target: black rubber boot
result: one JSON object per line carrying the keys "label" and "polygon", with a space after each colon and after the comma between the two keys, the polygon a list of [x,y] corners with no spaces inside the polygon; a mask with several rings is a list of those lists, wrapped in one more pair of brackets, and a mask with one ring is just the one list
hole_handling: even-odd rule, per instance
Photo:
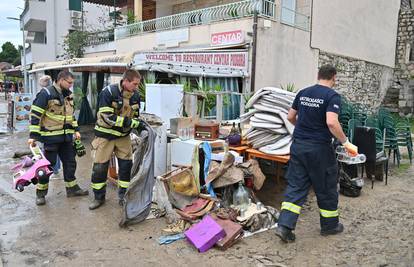
{"label": "black rubber boot", "polygon": [[45,197],[39,196],[37,196],[36,199],[36,205],[41,206],[46,204]]}
{"label": "black rubber boot", "polygon": [[41,206],[46,204],[45,197],[47,195],[47,191],[49,190],[41,190],[37,189],[36,192],[36,205]]}
{"label": "black rubber boot", "polygon": [[339,223],[338,223],[336,227],[332,229],[328,230],[321,230],[321,235],[324,236],[333,235],[338,234],[343,232],[344,228],[343,224]]}
{"label": "black rubber boot", "polygon": [[125,203],[124,196],[125,198],[126,188],[120,188],[118,189],[119,205],[122,207]]}
{"label": "black rubber boot", "polygon": [[104,204],[105,203],[105,199],[94,199],[90,204],[89,206],[89,210],[94,210],[98,208]]}
{"label": "black rubber boot", "polygon": [[287,243],[290,243],[295,241],[295,234],[289,229],[281,225],[278,225],[275,230],[276,235],[281,238],[281,240]]}
{"label": "black rubber boot", "polygon": [[66,187],[67,196],[68,198],[72,197],[83,196],[87,196],[88,194],[88,190],[84,190],[79,187],[79,185],[76,185],[72,187]]}

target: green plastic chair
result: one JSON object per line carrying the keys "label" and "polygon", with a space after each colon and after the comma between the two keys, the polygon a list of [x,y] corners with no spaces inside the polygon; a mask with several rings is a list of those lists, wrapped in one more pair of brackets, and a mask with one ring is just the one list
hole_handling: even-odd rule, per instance
{"label": "green plastic chair", "polygon": [[406,147],[407,149],[410,162],[411,165],[412,163],[413,147],[411,135],[410,125],[404,122],[398,122],[396,126],[397,138],[397,142],[399,147]]}

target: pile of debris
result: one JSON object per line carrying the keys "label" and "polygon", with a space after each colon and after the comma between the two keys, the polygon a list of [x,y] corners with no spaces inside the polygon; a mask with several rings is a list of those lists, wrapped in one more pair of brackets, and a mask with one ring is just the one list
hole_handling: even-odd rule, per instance
{"label": "pile of debris", "polygon": [[289,153],[294,127],[287,119],[288,111],[292,104],[295,97],[295,93],[272,87],[265,87],[256,92],[247,103],[245,108],[250,110],[241,116],[241,121],[245,121],[249,120],[251,128],[246,132],[244,136],[247,140],[248,144],[262,152],[274,155],[284,155]]}

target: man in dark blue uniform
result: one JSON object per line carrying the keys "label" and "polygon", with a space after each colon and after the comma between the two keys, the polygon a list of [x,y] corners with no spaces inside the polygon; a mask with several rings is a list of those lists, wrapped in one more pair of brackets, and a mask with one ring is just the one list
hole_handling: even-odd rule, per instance
{"label": "man in dark blue uniform", "polygon": [[295,238],[294,229],[303,204],[306,200],[310,186],[314,188],[320,212],[321,235],[328,235],[340,233],[345,228],[339,222],[337,180],[337,164],[332,142],[333,137],[339,140],[348,151],[353,154],[357,153],[357,148],[349,142],[343,131],[338,119],[341,101],[340,95],[333,90],[336,77],[336,69],[330,65],[320,67],[318,74],[318,84],[304,89],[298,93],[288,114],[288,120],[296,126],[293,135],[294,140],[291,148],[289,165],[286,177],[288,183],[284,200],[281,207],[281,212],[276,230],[276,234],[285,242],[293,242]]}

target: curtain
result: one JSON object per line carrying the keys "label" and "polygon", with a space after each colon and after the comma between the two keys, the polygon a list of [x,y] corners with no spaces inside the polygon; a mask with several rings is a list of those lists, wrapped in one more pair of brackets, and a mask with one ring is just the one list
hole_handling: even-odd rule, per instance
{"label": "curtain", "polygon": [[96,122],[95,121],[94,116],[91,109],[87,98],[88,88],[89,76],[90,72],[82,72],[82,100],[78,121],[79,125],[84,125],[92,123]]}
{"label": "curtain", "polygon": [[[238,79],[240,78],[234,77],[226,77],[224,78],[205,78],[204,85],[208,88],[212,88],[209,90],[219,89],[226,92],[239,92],[239,86]],[[223,120],[230,120],[239,118],[240,114],[240,96],[236,95],[224,95],[223,98]],[[216,114],[216,107],[214,107],[208,115],[212,116],[212,115]]]}
{"label": "curtain", "polygon": [[98,112],[99,106],[99,95],[102,90],[104,86],[104,82],[105,74],[104,72],[98,72],[96,73],[97,85],[97,102],[95,114]]}

